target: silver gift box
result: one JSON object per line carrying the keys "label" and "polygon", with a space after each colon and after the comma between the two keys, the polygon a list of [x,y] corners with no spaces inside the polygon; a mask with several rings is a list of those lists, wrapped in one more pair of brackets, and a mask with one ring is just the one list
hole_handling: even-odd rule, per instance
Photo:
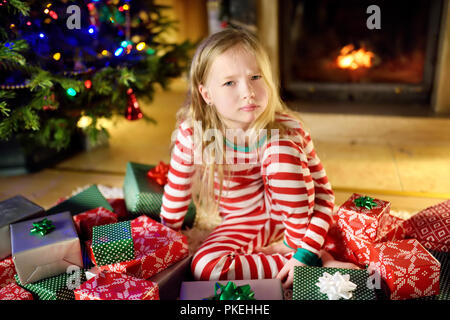
{"label": "silver gift box", "polygon": [[258,280],[230,280],[208,281],[188,281],[182,282],[180,292],[180,300],[202,300],[209,297],[214,296],[215,290],[215,283],[217,282],[225,286],[230,281],[234,282],[237,286],[250,285],[252,291],[255,293],[254,298],[257,300],[283,300],[283,291],[280,279],[260,279]]}
{"label": "silver gift box", "polygon": [[25,220],[44,216],[45,212],[44,208],[41,207],[22,196],[18,195],[0,202],[0,260],[1,260],[12,254],[11,253],[10,228],[10,224],[19,222]]}
{"label": "silver gift box", "polygon": [[80,243],[70,212],[68,211],[44,217],[52,221],[55,228],[44,236],[30,234],[30,231],[33,227],[33,223],[41,220],[44,218],[33,219],[13,224],[10,226],[12,255],[18,277],[22,284],[32,283],[42,279],[61,274],[66,272],[70,266],[76,266],[83,267]]}

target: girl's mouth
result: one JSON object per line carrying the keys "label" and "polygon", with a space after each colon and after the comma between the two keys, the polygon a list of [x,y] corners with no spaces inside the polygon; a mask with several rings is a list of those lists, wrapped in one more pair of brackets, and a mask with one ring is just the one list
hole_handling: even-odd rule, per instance
{"label": "girl's mouth", "polygon": [[258,106],[254,104],[250,104],[245,106],[241,108],[240,109],[240,110],[245,111],[253,111],[258,108]]}

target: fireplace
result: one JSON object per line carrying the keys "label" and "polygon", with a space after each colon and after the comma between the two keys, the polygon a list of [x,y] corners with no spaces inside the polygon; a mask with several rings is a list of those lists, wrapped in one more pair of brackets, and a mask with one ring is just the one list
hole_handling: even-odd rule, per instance
{"label": "fireplace", "polygon": [[[442,0],[373,0],[369,1],[361,0],[286,0],[281,2],[279,10],[280,34],[280,65],[281,87],[286,98],[305,99],[311,101],[315,100],[389,102],[409,102],[429,104],[432,90],[437,53],[439,31],[443,4]],[[374,9],[367,11],[368,7],[373,5]]]}

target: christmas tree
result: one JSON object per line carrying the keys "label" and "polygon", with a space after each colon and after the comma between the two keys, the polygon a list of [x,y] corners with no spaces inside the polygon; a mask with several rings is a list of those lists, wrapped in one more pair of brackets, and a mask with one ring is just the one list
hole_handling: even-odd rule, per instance
{"label": "christmas tree", "polygon": [[94,141],[99,132],[108,132],[99,125],[99,119],[121,115],[130,120],[142,118],[153,121],[151,117],[140,112],[136,97],[144,97],[151,100],[157,86],[167,89],[170,79],[180,76],[186,68],[192,44],[187,41],[180,44],[164,42],[164,34],[175,27],[175,23],[163,14],[168,7],[156,5],[153,1],[92,0],[88,1],[34,1],[0,0],[0,140],[17,139],[31,151],[35,148],[44,147],[60,150],[68,147],[73,133],[79,131],[80,118],[85,122],[83,130]]}

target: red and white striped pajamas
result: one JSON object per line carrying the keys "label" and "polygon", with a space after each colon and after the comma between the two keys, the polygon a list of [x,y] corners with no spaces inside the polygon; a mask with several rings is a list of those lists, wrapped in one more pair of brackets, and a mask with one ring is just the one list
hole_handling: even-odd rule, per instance
{"label": "red and white striped pajamas", "polygon": [[[273,136],[255,151],[232,151],[235,159],[242,157],[252,160],[244,164],[231,165],[231,176],[225,176],[219,210],[222,220],[221,225],[214,229],[194,255],[191,267],[195,278],[201,280],[250,279],[274,278],[294,253],[269,255],[254,252],[255,248],[267,246],[272,242],[283,239],[288,246],[295,249],[302,248],[319,255],[331,222],[334,203],[334,195],[324,169],[316,154],[309,134],[304,131],[298,121],[285,115],[278,115],[276,120],[285,122],[297,135],[281,138]],[[194,147],[193,130],[184,121],[178,129],[175,146],[172,152],[168,181],[165,187],[161,212],[161,219],[164,224],[176,230],[180,229],[189,204],[191,200],[191,182],[194,171]],[[217,184],[214,192],[218,195],[219,189]]]}

